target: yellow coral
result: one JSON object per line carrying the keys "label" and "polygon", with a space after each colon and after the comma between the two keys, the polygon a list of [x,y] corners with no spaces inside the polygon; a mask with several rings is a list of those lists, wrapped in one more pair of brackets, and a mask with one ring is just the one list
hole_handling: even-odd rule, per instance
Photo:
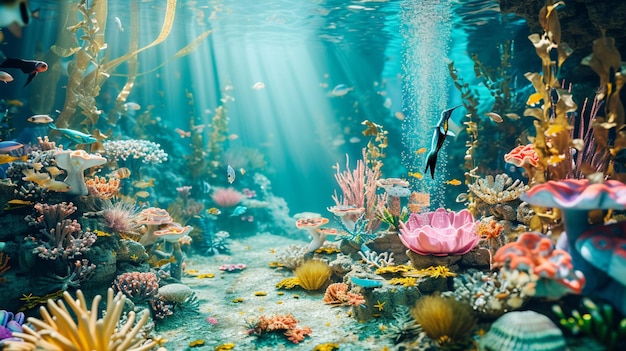
{"label": "yellow coral", "polygon": [[[35,350],[61,351],[65,350],[88,351],[121,351],[146,350],[156,346],[156,342],[144,338],[140,332],[147,322],[150,314],[144,313],[135,325],[135,311],[129,312],[126,322],[120,325],[120,317],[125,304],[126,298],[121,292],[114,296],[113,290],[109,288],[107,294],[107,309],[103,318],[98,318],[101,295],[94,297],[90,311],[82,292],[78,289],[75,300],[67,291],[63,293],[64,300],[53,301],[51,299],[47,301],[47,308],[41,307],[40,312],[43,320],[35,318],[28,318],[28,323],[32,328],[25,324],[23,333],[13,333],[14,337],[23,339],[23,341],[5,341],[5,350],[11,351],[22,350],[30,351]],[[70,309],[79,321],[75,322],[69,312]]]}
{"label": "yellow coral", "polygon": [[390,284],[395,285],[402,285],[406,287],[410,287],[418,285],[417,284],[417,278],[413,277],[404,277],[400,278],[394,278],[389,281]]}
{"label": "yellow coral", "polygon": [[324,344],[320,344],[316,345],[313,351],[333,351],[339,349],[339,344],[335,343],[322,343]]}
{"label": "yellow coral", "polygon": [[309,260],[302,263],[294,272],[299,282],[299,285],[306,290],[312,291],[321,289],[331,276],[331,270],[327,263],[319,260]]}
{"label": "yellow coral", "polygon": [[422,329],[430,338],[440,344],[453,343],[461,341],[467,337],[476,324],[476,319],[472,312],[471,307],[453,298],[445,298],[438,295],[429,295],[421,298],[411,310],[411,314]]}
{"label": "yellow coral", "polygon": [[290,277],[285,279],[284,279],[279,282],[276,284],[276,288],[281,289],[292,289],[298,286],[300,286],[300,281],[295,277]]}
{"label": "yellow coral", "polygon": [[414,270],[413,267],[406,265],[388,265],[390,266],[386,266],[378,268],[375,272],[376,274],[380,275],[390,273],[401,273],[408,272]]}
{"label": "yellow coral", "polygon": [[440,265],[438,266],[431,266],[425,269],[413,270],[401,274],[406,277],[415,277],[419,278],[421,277],[444,278],[453,277],[457,274],[451,271],[450,271],[448,267]]}

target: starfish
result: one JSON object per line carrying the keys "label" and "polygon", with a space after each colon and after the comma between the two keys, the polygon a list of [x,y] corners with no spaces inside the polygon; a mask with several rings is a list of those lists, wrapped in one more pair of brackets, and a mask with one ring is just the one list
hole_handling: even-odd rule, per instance
{"label": "starfish", "polygon": [[377,299],[377,304],[373,305],[373,307],[379,309],[377,310],[381,311],[383,310],[384,306],[386,303],[386,301],[382,302],[382,303],[378,300]]}
{"label": "starfish", "polygon": [[134,261],[137,261],[139,257],[136,255],[134,254],[129,257]]}

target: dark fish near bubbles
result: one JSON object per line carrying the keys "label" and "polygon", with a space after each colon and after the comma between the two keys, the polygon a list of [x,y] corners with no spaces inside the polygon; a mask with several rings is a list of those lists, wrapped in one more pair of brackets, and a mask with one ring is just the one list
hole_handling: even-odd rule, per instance
{"label": "dark fish near bubbles", "polygon": [[453,111],[463,105],[459,105],[452,108],[442,111],[440,119],[435,127],[431,143],[431,148],[427,156],[427,160],[426,167],[424,173],[430,169],[431,178],[434,178],[435,167],[436,165],[438,153],[443,145],[445,138],[449,135],[454,136],[454,133],[448,130],[449,126],[449,120],[451,116]]}
{"label": "dark fish near bubbles", "polygon": [[28,85],[34,78],[38,73],[45,72],[48,68],[48,64],[42,61],[33,60],[29,60],[10,58],[8,58],[0,64],[0,68],[11,68],[20,69],[23,73],[28,74],[27,80],[24,86]]}

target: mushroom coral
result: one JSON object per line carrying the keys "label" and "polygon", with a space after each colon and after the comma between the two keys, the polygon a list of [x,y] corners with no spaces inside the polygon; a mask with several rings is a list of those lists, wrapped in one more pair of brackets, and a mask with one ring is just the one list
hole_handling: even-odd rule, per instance
{"label": "mushroom coral", "polygon": [[318,230],[319,227],[328,223],[330,221],[326,218],[320,217],[315,217],[313,218],[303,218],[296,221],[296,227],[299,229],[307,229],[313,238],[312,242],[307,246],[307,252],[312,252],[323,246],[326,237],[326,233]]}
{"label": "mushroom coral", "polygon": [[[595,294],[610,301],[619,308],[622,312],[626,312],[626,288],[614,280],[602,270],[595,267],[591,262],[599,259],[590,251],[585,253],[586,257],[578,251],[576,243],[583,233],[589,231],[592,227],[588,219],[588,211],[593,210],[626,209],[626,185],[620,181],[609,180],[599,183],[591,182],[587,179],[567,179],[556,181],[550,181],[535,186],[519,198],[532,205],[556,208],[561,210],[567,238],[568,248],[575,269],[580,270],[586,278],[586,284],[582,291],[583,294]],[[607,230],[601,230],[605,235]],[[596,227],[597,232],[601,227]],[[584,240],[589,240],[588,235]],[[581,248],[585,247],[581,243]]]}
{"label": "mushroom coral", "polygon": [[530,181],[532,181],[534,174],[534,168],[538,166],[539,159],[537,153],[534,148],[534,146],[531,142],[531,144],[523,145],[518,146],[511,150],[508,154],[504,155],[505,162],[515,165],[515,166],[524,168]]}
{"label": "mushroom coral", "polygon": [[456,212],[448,212],[444,208],[440,208],[435,211],[422,214],[412,213],[406,223],[400,222],[400,233],[399,237],[403,244],[412,251],[422,255],[432,255],[436,256],[459,255],[465,254],[471,250],[478,244],[480,237],[474,231],[475,223],[472,214],[466,209]]}
{"label": "mushroom coral", "polygon": [[535,296],[540,296],[557,298],[569,292],[580,293],[585,283],[585,277],[579,272],[574,270],[571,260],[571,256],[566,252],[555,248],[550,238],[540,233],[526,232],[521,235],[516,242],[509,243],[499,249],[494,256],[494,261],[497,266],[501,266],[508,271],[518,270],[528,273],[536,283]]}
{"label": "mushroom coral", "polygon": [[84,196],[88,194],[88,190],[84,178],[84,171],[92,167],[105,164],[108,161],[103,157],[97,154],[90,154],[83,150],[67,150],[63,151],[57,151],[55,154],[55,158],[57,166],[67,171],[67,176],[64,181],[67,184],[71,187],[67,194],[72,195]]}

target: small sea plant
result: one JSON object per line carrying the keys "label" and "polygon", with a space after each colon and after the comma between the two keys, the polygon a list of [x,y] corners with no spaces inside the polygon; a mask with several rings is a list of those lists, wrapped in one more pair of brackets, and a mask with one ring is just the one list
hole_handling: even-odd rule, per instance
{"label": "small sea plant", "polygon": [[416,338],[422,330],[421,326],[415,321],[411,314],[411,310],[407,306],[399,305],[393,314],[394,322],[391,323],[383,329],[383,335],[393,339],[396,344],[404,340]]}
{"label": "small sea plant", "polygon": [[470,306],[453,298],[443,297],[439,295],[429,295],[421,298],[411,310],[411,314],[415,320],[426,334],[439,345],[453,345],[463,343],[468,338],[470,331],[476,326],[476,319]]}
{"label": "small sea plant", "polygon": [[588,312],[581,314],[577,309],[572,309],[570,317],[566,315],[559,305],[553,305],[552,310],[559,318],[560,325],[575,335],[585,335],[593,337],[605,346],[609,350],[615,350],[618,342],[626,340],[626,318],[619,318],[619,314],[609,303],[597,303],[586,297],[582,299],[582,307]]}
{"label": "small sea plant", "polygon": [[358,245],[369,242],[373,240],[377,237],[377,234],[368,230],[368,226],[369,220],[365,218],[366,213],[362,213],[356,220],[352,228],[347,227],[342,221],[338,221],[342,228],[345,233],[340,236],[340,238],[354,243]]}

